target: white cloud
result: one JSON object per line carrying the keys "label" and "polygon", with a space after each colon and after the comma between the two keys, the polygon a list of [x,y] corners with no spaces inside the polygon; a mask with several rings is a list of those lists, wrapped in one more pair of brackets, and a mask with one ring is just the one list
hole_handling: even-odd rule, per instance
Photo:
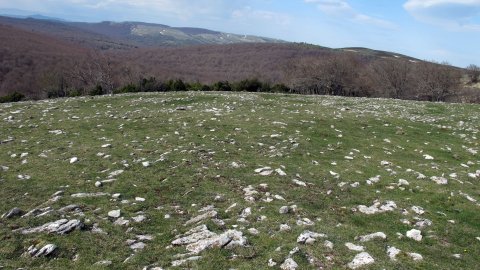
{"label": "white cloud", "polygon": [[232,18],[236,20],[250,21],[250,22],[259,20],[277,24],[282,25],[288,25],[291,20],[290,16],[286,14],[269,11],[252,9],[254,8],[248,6],[243,8],[234,10],[232,13]]}
{"label": "white cloud", "polygon": [[480,24],[474,22],[480,17],[480,0],[408,0],[404,5],[405,10],[411,14],[415,18],[420,21],[453,30],[480,31]]}
{"label": "white cloud", "polygon": [[359,23],[368,24],[377,26],[385,28],[395,28],[395,25],[391,22],[378,18],[373,17],[362,13],[356,10],[345,0],[303,0],[307,3],[311,4],[315,4],[317,8],[327,15],[344,18]]}

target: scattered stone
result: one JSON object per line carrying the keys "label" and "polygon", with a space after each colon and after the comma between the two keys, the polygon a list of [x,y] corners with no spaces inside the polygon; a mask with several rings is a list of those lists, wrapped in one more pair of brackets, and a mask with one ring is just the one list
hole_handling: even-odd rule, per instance
{"label": "scattered stone", "polygon": [[274,261],[272,260],[274,259],[270,258],[267,265],[270,267],[273,267],[277,265],[278,264]]}
{"label": "scattered stone", "polygon": [[112,261],[106,260],[101,260],[103,261],[99,261],[94,264],[94,265],[101,266],[108,266],[112,265]]}
{"label": "scattered stone", "polygon": [[62,213],[66,213],[75,211],[81,208],[80,207],[80,206],[73,204],[66,206],[59,209],[58,212]]}
{"label": "scattered stone", "polygon": [[132,244],[131,243],[130,248],[135,251],[143,250],[146,246],[146,244],[142,242],[137,242]]}
{"label": "scattered stone", "polygon": [[145,202],[146,199],[141,197],[137,197],[136,196],[135,201],[140,202]]}
{"label": "scattered stone", "polygon": [[247,208],[245,208],[240,215],[240,217],[245,218],[246,218],[252,214],[251,208],[249,207]]}
{"label": "scattered stone", "polygon": [[309,219],[307,218],[302,218],[304,219],[300,219],[296,221],[296,224],[299,226],[313,226],[315,223]]}
{"label": "scattered stone", "polygon": [[142,166],[145,167],[150,167],[151,164],[149,163],[151,162],[145,161],[143,163],[142,161]]}
{"label": "scattered stone", "polygon": [[146,217],[143,215],[140,215],[136,216],[132,218],[135,222],[140,223],[146,220]]}
{"label": "scattered stone", "polygon": [[191,252],[197,254],[206,249],[215,248],[215,247],[222,248],[230,249],[239,246],[245,246],[248,240],[244,237],[242,232],[235,230],[229,230],[220,234],[209,231],[205,225],[200,225],[190,230],[182,237],[172,241],[172,245],[186,245],[186,249]]}
{"label": "scattered stone", "polygon": [[382,205],[381,206],[380,202],[376,201],[373,205],[368,207],[364,205],[360,205],[357,207],[360,212],[369,215],[379,213],[387,212],[395,210],[397,207],[396,203],[392,201],[387,201]]}
{"label": "scattered stone", "polygon": [[108,176],[108,178],[113,178],[118,176],[124,172],[124,170],[118,170],[111,172]]}
{"label": "scattered stone", "polygon": [[95,182],[95,187],[99,188],[100,187],[103,185],[102,182],[98,181]]}
{"label": "scattered stone", "polygon": [[78,162],[79,159],[76,157],[72,157],[70,160],[70,164],[72,164]]}
{"label": "scattered stone", "polygon": [[110,194],[108,193],[99,192],[97,193],[80,193],[72,194],[71,197],[74,198],[84,198],[95,197],[110,196]]}
{"label": "scattered stone", "polygon": [[446,178],[442,177],[432,176],[430,179],[436,183],[440,185],[444,185],[448,184],[448,180]]}
{"label": "scattered stone", "polygon": [[372,185],[379,182],[380,180],[380,175],[377,175],[377,176],[369,178],[370,179],[366,180],[367,185]]}
{"label": "scattered stone", "polygon": [[15,207],[7,212],[0,217],[2,218],[9,219],[15,217],[21,216],[23,213],[23,211],[19,208]]}
{"label": "scattered stone", "polygon": [[77,220],[73,220],[61,219],[56,221],[47,223],[41,226],[36,227],[27,229],[20,229],[21,234],[41,233],[41,232],[61,234],[61,235],[70,233],[72,231],[76,229],[81,229],[85,226],[84,225],[81,221]]}
{"label": "scattered stone", "polygon": [[365,252],[364,252],[357,254],[352,261],[352,262],[349,263],[348,266],[350,269],[357,269],[367,265],[373,264],[374,262],[374,258],[369,254]]}
{"label": "scattered stone", "polygon": [[31,217],[38,217],[45,216],[53,212],[53,208],[51,207],[46,207],[44,208],[35,208],[31,210],[22,216],[22,218]]}
{"label": "scattered stone", "polygon": [[310,244],[314,243],[317,239],[318,238],[324,238],[328,237],[324,234],[317,233],[309,231],[305,231],[299,235],[297,239],[297,243],[304,244]]}
{"label": "scattered stone", "polygon": [[415,253],[407,253],[409,257],[410,256],[413,260],[414,261],[419,261],[423,260],[423,256],[421,254]]}
{"label": "scattered stone", "polygon": [[136,235],[136,238],[140,241],[151,241],[155,238],[151,235]]}
{"label": "scattered stone", "polygon": [[453,254],[452,257],[456,259],[461,259],[462,255],[461,257],[461,254]]}
{"label": "scattered stone", "polygon": [[387,166],[391,165],[391,162],[385,161],[381,161],[380,165],[381,164],[383,166]]}
{"label": "scattered stone", "polygon": [[121,215],[121,210],[117,209],[119,210],[113,210],[108,212],[108,216],[112,218],[119,218]]}
{"label": "scattered stone", "polygon": [[185,224],[186,225],[194,224],[209,218],[213,218],[217,216],[218,213],[214,210],[210,210],[212,211],[208,211],[203,214],[197,216],[187,221]]}
{"label": "scattered stone", "polygon": [[291,227],[289,225],[285,224],[281,224],[280,227],[280,231],[290,231],[291,229]]}
{"label": "scattered stone", "polygon": [[424,159],[429,160],[433,160],[435,159],[431,156],[427,154],[423,155]]}
{"label": "scattered stone", "polygon": [[250,228],[249,227],[248,232],[253,235],[258,235],[260,232],[255,228]]}
{"label": "scattered stone", "polygon": [[420,230],[415,229],[411,229],[413,230],[407,231],[406,235],[407,237],[412,239],[416,241],[421,241],[423,237]]}
{"label": "scattered stone", "polygon": [[28,248],[27,252],[30,256],[35,257],[47,257],[53,255],[53,253],[57,250],[57,246],[54,244],[48,244],[40,248],[33,246],[33,245]]}
{"label": "scattered stone", "polygon": [[108,233],[104,231],[104,230],[99,227],[98,228],[98,223],[94,223],[91,229],[91,231],[92,233],[101,234],[107,235]]}
{"label": "scattered stone", "polygon": [[419,206],[413,206],[412,205],[411,210],[414,212],[419,215],[423,215],[425,212],[423,208]]}
{"label": "scattered stone", "polygon": [[401,186],[409,186],[409,182],[408,181],[403,179],[399,179],[398,185]]}
{"label": "scattered stone", "polygon": [[377,232],[375,233],[374,233],[362,236],[359,237],[360,242],[365,242],[373,240],[377,238],[384,239],[388,238],[387,237],[385,233],[381,232]]}
{"label": "scattered stone", "polygon": [[292,182],[297,185],[300,186],[306,187],[308,185],[304,182],[296,179],[293,179]]}
{"label": "scattered stone", "polygon": [[356,245],[352,243],[347,242],[349,243],[345,243],[345,245],[349,250],[361,252],[362,251],[364,251],[364,247],[362,246]]}
{"label": "scattered stone", "polygon": [[418,219],[420,220],[415,223],[415,226],[420,228],[421,229],[422,229],[426,227],[430,226],[434,223],[431,220],[427,219]]}
{"label": "scattered stone", "polygon": [[324,243],[324,247],[325,247],[331,250],[333,249],[334,245],[331,241],[327,240],[325,240]]}
{"label": "scattered stone", "polygon": [[289,211],[290,210],[288,206],[283,206],[279,209],[279,213],[282,214],[287,214]]}
{"label": "scattered stone", "polygon": [[396,259],[397,261],[396,256],[402,251],[394,247],[388,247],[387,252],[387,254],[392,261],[396,261]]}
{"label": "scattered stone", "polygon": [[282,169],[278,168],[274,170],[276,171],[275,172],[279,175],[282,176],[286,176],[287,175]]}
{"label": "scattered stone", "polygon": [[240,164],[236,162],[231,162],[230,166],[233,168],[240,168]]}
{"label": "scattered stone", "polygon": [[128,226],[130,222],[130,221],[124,218],[125,217],[121,217],[117,219],[114,223],[114,225],[123,226]]}
{"label": "scattered stone", "polygon": [[298,268],[298,264],[291,258],[287,258],[280,266],[280,269],[285,270],[294,270]]}
{"label": "scattered stone", "polygon": [[176,260],[172,262],[172,266],[175,267],[181,266],[182,265],[188,262],[196,261],[201,259],[203,257],[199,256],[193,256],[185,259],[177,260]]}

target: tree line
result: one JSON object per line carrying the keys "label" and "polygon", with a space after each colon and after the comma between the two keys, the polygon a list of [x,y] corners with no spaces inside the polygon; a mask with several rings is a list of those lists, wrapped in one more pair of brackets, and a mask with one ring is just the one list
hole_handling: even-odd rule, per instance
{"label": "tree line", "polygon": [[[415,60],[403,57],[372,57],[355,53],[342,51],[329,53],[321,56],[304,57],[291,62],[283,68],[284,74],[281,80],[274,82],[268,79],[248,78],[231,82],[227,80],[207,83],[198,81],[193,82],[178,78],[162,78],[152,75],[145,75],[135,66],[126,65],[110,56],[99,54],[91,55],[88,59],[75,63],[72,68],[55,72],[49,72],[42,77],[41,88],[44,97],[50,98],[113,94],[135,92],[203,91],[236,91],[289,93],[365,97],[376,97],[433,101],[480,102],[480,90],[472,87],[479,82],[480,70],[479,66],[471,65],[464,69],[454,67],[445,62],[440,63]],[[21,100],[25,96],[15,93],[0,99],[1,103]]]}

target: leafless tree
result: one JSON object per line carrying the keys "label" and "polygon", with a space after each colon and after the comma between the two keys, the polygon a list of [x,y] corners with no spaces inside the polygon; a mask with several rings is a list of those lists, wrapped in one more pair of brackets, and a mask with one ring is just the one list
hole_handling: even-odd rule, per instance
{"label": "leafless tree", "polygon": [[87,58],[75,64],[68,74],[68,76],[78,88],[92,88],[96,86],[101,86],[105,93],[110,94],[112,93],[116,86],[116,83],[114,79],[113,62],[109,56],[97,52],[93,54],[89,54]]}
{"label": "leafless tree", "polygon": [[472,64],[467,67],[467,74],[469,78],[469,82],[472,83],[478,83],[480,80],[480,67],[476,65]]}
{"label": "leafless tree", "polygon": [[340,95],[345,96],[362,96],[367,95],[362,87],[362,66],[361,59],[354,54],[341,52],[336,52],[320,58],[307,58],[294,66],[290,73],[290,86],[298,92],[304,94]]}
{"label": "leafless tree", "polygon": [[408,98],[408,93],[412,88],[412,71],[413,63],[403,59],[381,59],[371,64],[372,71],[371,75],[375,83],[375,87],[382,92],[381,96],[396,98]]}
{"label": "leafless tree", "polygon": [[417,86],[416,88],[417,94],[417,99],[423,99],[433,101],[445,101],[447,97],[452,95],[460,88],[461,74],[458,70],[451,66],[446,62],[439,63],[435,62],[421,62],[416,65],[415,78]]}

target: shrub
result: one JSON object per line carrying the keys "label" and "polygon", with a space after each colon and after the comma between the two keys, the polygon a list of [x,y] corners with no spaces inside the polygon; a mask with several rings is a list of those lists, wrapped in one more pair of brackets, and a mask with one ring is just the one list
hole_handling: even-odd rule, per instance
{"label": "shrub", "polygon": [[14,102],[18,102],[24,99],[25,97],[26,96],[22,94],[17,92],[14,92],[14,93],[1,97],[0,98],[0,103]]}
{"label": "shrub", "polygon": [[187,89],[187,88],[184,82],[180,79],[175,79],[177,80],[170,80],[168,83],[168,91],[186,91]]}
{"label": "shrub", "polygon": [[232,87],[228,81],[220,81],[213,84],[212,89],[214,91],[232,91]]}
{"label": "shrub", "polygon": [[263,84],[257,79],[247,79],[239,82],[234,85],[234,91],[240,91],[255,92],[259,92],[263,90],[264,90]]}
{"label": "shrub", "polygon": [[290,92],[290,88],[283,84],[276,84],[272,87],[271,87],[270,91],[276,93],[288,93]]}
{"label": "shrub", "polygon": [[92,89],[89,93],[90,96],[102,95],[105,94],[101,85],[97,85],[94,89]]}
{"label": "shrub", "polygon": [[72,89],[68,91],[67,92],[67,96],[70,97],[77,97],[82,96],[83,90],[81,89]]}
{"label": "shrub", "polygon": [[134,85],[133,84],[129,84],[124,86],[123,87],[118,89],[113,92],[115,93],[127,93],[138,92],[138,88]]}

